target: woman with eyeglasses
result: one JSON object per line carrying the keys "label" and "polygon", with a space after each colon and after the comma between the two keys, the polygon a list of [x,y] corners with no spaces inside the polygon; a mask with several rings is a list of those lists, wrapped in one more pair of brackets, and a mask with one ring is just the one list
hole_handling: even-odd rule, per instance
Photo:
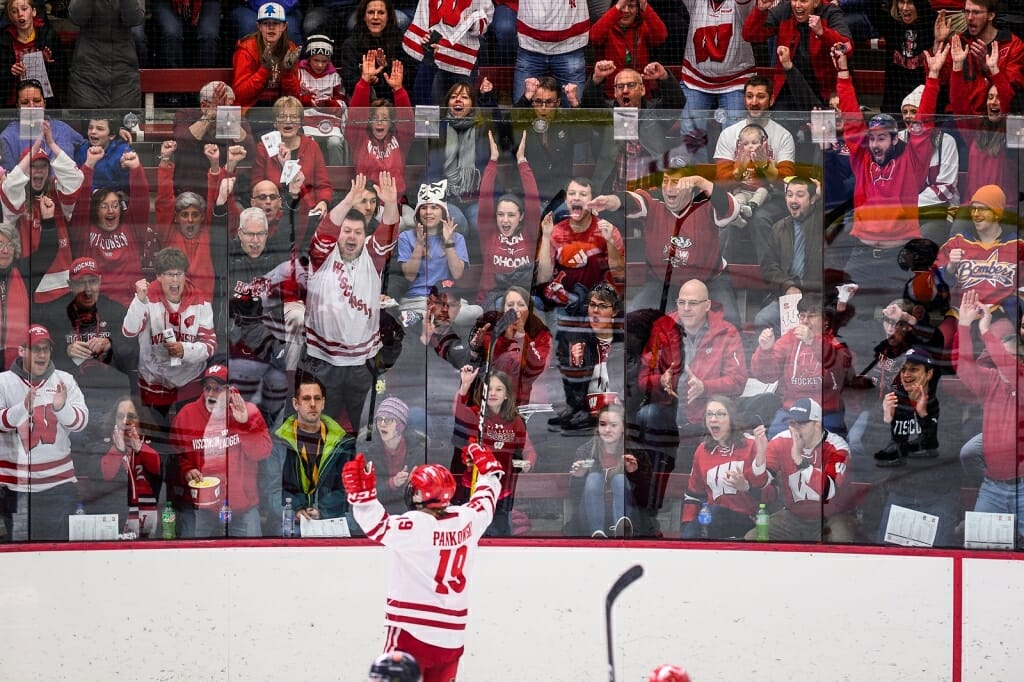
{"label": "woman with eyeglasses", "polygon": [[87,257],[94,259],[103,279],[103,293],[124,306],[129,306],[135,294],[134,283],[143,277],[143,256],[146,243],[150,209],[149,185],[137,153],[129,150],[121,156],[121,165],[129,171],[130,192],[127,197],[111,188],[103,187],[89,194],[95,165],[104,158],[105,151],[101,146],[90,146],[81,166],[83,181],[72,219],[71,237],[73,254],[76,258]]}
{"label": "woman with eyeglasses", "polygon": [[371,431],[369,441],[363,433],[358,440],[358,451],[365,453],[367,461],[372,462],[377,476],[377,498],[390,514],[400,514],[409,511],[403,499],[410,472],[416,467],[426,462],[426,436],[409,425],[409,407],[402,399],[391,396],[381,401],[377,408],[373,423],[365,428]]}
{"label": "woman with eyeglasses", "polygon": [[[759,480],[751,468],[756,455],[764,456],[768,446],[767,430],[761,423],[748,434],[739,426],[736,404],[728,397],[714,394],[707,402],[704,415],[705,437],[696,450],[683,502],[681,536],[685,539],[706,537],[713,539],[741,538],[754,527],[754,518],[760,502],[760,490],[766,481],[763,476]],[[697,518],[704,504],[709,506],[711,522],[706,535]]]}
{"label": "woman with eyeglasses", "polygon": [[[624,408],[618,401],[601,406],[596,415],[597,426],[593,437],[577,449],[569,472],[573,478],[571,496],[581,500],[584,531],[593,538],[606,538],[610,532],[616,537],[631,537],[640,518],[638,510],[645,502],[651,483],[651,465],[649,457],[643,450],[625,452],[625,425]],[[575,491],[578,479],[582,479],[582,489]],[[607,492],[611,493],[611,510],[607,504]]]}
{"label": "woman with eyeglasses", "polygon": [[[408,92],[404,86],[404,67],[401,61],[393,61],[386,73],[387,64],[381,64],[381,53],[370,51],[361,56],[362,69],[360,78],[356,81],[350,102],[349,119],[346,132],[356,172],[377,183],[381,172],[388,171],[394,180],[400,199],[406,193],[405,160],[414,138],[414,117]],[[374,85],[380,90],[382,81],[392,92],[393,102],[383,98],[371,98]]]}
{"label": "woman with eyeglasses", "polygon": [[[333,191],[329,181],[327,168],[320,147],[314,139],[302,133],[303,110],[301,102],[295,96],[283,96],[273,104],[274,129],[280,133],[281,142],[274,154],[269,154],[265,144],[258,145],[251,173],[253,183],[269,180],[282,189],[282,194],[288,193],[292,202],[298,199],[299,223],[309,221],[309,216],[318,215],[322,216],[327,212]],[[296,195],[282,181],[283,173],[289,161],[298,162],[299,169],[292,174],[292,178],[302,175],[301,188]]]}
{"label": "woman with eyeglasses", "polygon": [[468,499],[474,484],[474,470],[463,462],[463,451],[473,437],[492,451],[505,473],[492,522],[485,536],[511,536],[511,514],[518,474],[530,472],[536,463],[537,456],[526,428],[526,424],[519,412],[515,397],[515,390],[509,376],[502,371],[494,371],[487,377],[486,391],[470,390],[475,386],[483,388],[482,382],[475,382],[481,369],[466,364],[460,371],[460,386],[454,400],[453,409],[455,420],[452,442],[455,448],[450,469],[459,484],[456,499]]}
{"label": "woman with eyeglasses", "polygon": [[596,424],[596,418],[590,414],[588,394],[612,392],[623,393],[624,358],[621,348],[614,348],[612,344],[622,342],[622,301],[616,289],[603,280],[588,293],[586,305],[586,327],[566,331],[558,334],[556,351],[565,397],[565,408],[547,422],[550,430],[566,433],[592,429]]}
{"label": "woman with eyeglasses", "polygon": [[845,437],[847,432],[842,391],[851,372],[852,355],[848,347],[836,337],[836,314],[834,309],[825,309],[821,294],[804,293],[797,305],[799,323],[777,339],[772,328],[765,328],[758,338],[758,346],[751,360],[751,375],[765,383],[779,382],[783,405],[777,412],[768,430],[768,438],[773,437],[787,428],[789,408],[800,398],[811,398],[822,406],[822,424],[830,432]]}

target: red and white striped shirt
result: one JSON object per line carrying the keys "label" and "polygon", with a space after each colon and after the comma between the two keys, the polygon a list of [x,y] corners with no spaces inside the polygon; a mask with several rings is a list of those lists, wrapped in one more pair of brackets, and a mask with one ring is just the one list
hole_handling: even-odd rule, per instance
{"label": "red and white striped shirt", "polygon": [[587,2],[579,0],[562,0],[554,2],[547,0],[520,0],[517,16],[517,31],[520,48],[546,55],[564,54],[585,47],[589,42],[589,33],[591,26]]}
{"label": "red and white striped shirt", "polygon": [[[53,369],[42,381],[29,379],[24,372],[14,369],[0,373],[0,485],[19,492],[39,492],[77,480],[71,455],[70,433],[83,430],[88,423],[89,411],[80,388],[71,374]],[[67,395],[64,406],[59,410],[53,409],[53,399],[60,382],[66,387]],[[37,390],[31,411],[25,407],[25,397],[33,387]]]}
{"label": "red and white striped shirt", "polygon": [[742,89],[747,79],[755,73],[755,63],[751,46],[741,36],[743,24],[755,5],[755,0],[723,0],[714,3],[709,0],[682,0],[690,15],[689,36],[685,43],[685,51],[682,65],[681,82],[689,88],[710,93],[723,93]]}
{"label": "red and white striped shirt", "polygon": [[492,520],[501,485],[500,474],[478,475],[475,493],[466,505],[451,506],[439,517],[424,511],[413,511],[400,515],[389,515],[378,500],[353,504],[354,517],[372,541],[396,549],[389,581],[385,619],[387,625],[402,629],[421,642],[448,649],[457,649],[463,646],[468,611],[469,583],[478,542]]}

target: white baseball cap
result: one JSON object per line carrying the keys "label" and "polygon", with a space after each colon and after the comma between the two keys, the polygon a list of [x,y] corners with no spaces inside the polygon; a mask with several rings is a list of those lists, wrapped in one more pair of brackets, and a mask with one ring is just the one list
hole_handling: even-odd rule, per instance
{"label": "white baseball cap", "polygon": [[260,6],[257,15],[257,22],[264,21],[270,21],[287,22],[285,11],[281,4],[270,2]]}

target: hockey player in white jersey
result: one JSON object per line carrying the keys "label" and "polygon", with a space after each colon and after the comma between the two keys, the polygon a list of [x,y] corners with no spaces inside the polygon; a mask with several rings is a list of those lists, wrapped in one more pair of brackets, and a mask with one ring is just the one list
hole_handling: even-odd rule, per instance
{"label": "hockey player in white jersey", "polygon": [[385,651],[399,650],[410,653],[419,662],[424,682],[454,682],[462,653],[468,610],[468,586],[478,541],[491,522],[501,485],[502,468],[490,450],[475,443],[467,447],[464,455],[478,470],[474,493],[466,505],[449,506],[456,482],[448,469],[438,464],[419,465],[411,472],[406,489],[406,501],[411,511],[397,516],[389,515],[376,497],[375,474],[362,452],[344,466],[342,478],[356,520],[370,539],[395,550],[389,583],[385,620],[388,627]]}

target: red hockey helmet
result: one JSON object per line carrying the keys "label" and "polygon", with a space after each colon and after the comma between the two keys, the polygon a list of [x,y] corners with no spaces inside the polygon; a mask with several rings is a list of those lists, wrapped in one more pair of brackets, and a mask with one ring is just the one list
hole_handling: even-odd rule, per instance
{"label": "red hockey helmet", "polygon": [[375,660],[370,669],[368,679],[392,682],[422,682],[420,667],[415,659],[409,654],[399,651],[393,651],[381,655]]}
{"label": "red hockey helmet", "polygon": [[449,470],[442,465],[436,464],[418,465],[410,474],[405,493],[405,502],[410,509],[426,508],[437,509],[443,509],[448,506],[455,492],[456,486],[455,480]]}
{"label": "red hockey helmet", "polygon": [[669,664],[664,664],[654,669],[649,676],[648,682],[691,682],[690,677],[682,667]]}

